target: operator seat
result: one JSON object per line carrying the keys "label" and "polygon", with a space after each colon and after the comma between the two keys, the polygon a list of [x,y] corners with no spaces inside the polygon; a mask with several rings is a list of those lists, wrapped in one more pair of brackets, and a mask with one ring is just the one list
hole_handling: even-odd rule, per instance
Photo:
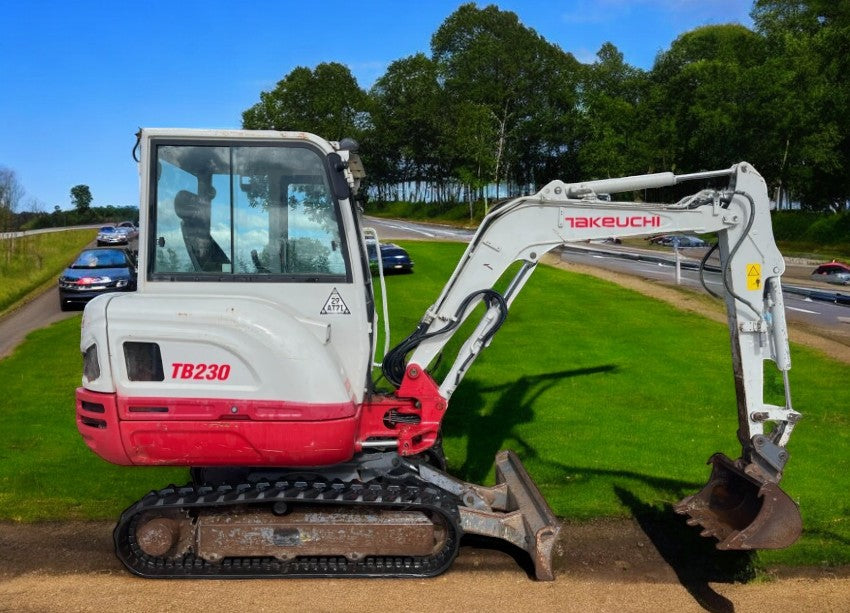
{"label": "operator seat", "polygon": [[181,220],[181,230],[188,253],[195,271],[222,272],[222,264],[229,264],[230,260],[221,248],[212,237],[210,233],[211,201],[189,191],[181,190],[175,195],[174,204],[175,212]]}

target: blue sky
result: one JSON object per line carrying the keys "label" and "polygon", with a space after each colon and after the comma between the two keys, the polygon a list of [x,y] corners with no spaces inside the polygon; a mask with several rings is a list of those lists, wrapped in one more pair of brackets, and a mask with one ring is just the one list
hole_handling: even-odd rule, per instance
{"label": "blue sky", "polygon": [[[289,1],[152,0],[144,1],[9,0],[3,3],[4,26],[0,47],[0,165],[14,170],[26,193],[19,209],[30,210],[35,202],[45,211],[70,208],[70,188],[78,184],[90,185],[95,205],[138,205],[138,178],[130,153],[137,127],[240,128],[241,112],[257,102],[261,91],[269,90],[293,68],[334,60],[348,65],[361,86],[368,89],[392,61],[420,52],[429,53],[430,36],[462,1],[433,0]],[[751,25],[749,0],[502,0],[490,2],[517,14],[523,23],[584,62],[592,62],[602,42],[614,42],[630,64],[647,69],[678,35],[700,25],[723,23]]]}

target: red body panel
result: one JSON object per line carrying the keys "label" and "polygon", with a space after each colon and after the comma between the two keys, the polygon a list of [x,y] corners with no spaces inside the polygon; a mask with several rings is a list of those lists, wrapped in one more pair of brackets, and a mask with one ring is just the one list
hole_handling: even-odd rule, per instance
{"label": "red body panel", "polygon": [[97,454],[110,462],[121,465],[242,466],[311,466],[333,464],[350,459],[354,453],[359,420],[358,408],[352,403],[341,405],[301,405],[279,402],[209,399],[119,398],[114,394],[103,394],[77,388],[77,426],[88,446]]}
{"label": "red body panel", "polygon": [[[410,366],[396,395],[377,395],[359,407],[353,403],[333,404],[308,404],[254,400],[187,398],[130,398],[78,388],[76,392],[77,426],[87,445],[102,458],[119,465],[238,466],[322,466],[348,461],[368,439],[397,440],[399,454],[411,455],[425,451],[435,443],[446,406],[434,380],[415,366]],[[393,424],[386,419],[391,412],[417,418],[419,423]]]}

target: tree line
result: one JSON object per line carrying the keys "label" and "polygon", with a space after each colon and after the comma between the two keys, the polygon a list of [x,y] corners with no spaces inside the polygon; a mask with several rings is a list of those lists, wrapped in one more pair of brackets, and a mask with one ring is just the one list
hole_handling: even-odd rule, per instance
{"label": "tree line", "polygon": [[753,163],[765,177],[780,206],[793,201],[812,211],[846,209],[850,191],[850,65],[850,3],[844,0],[755,0],[752,7],[753,29],[731,24],[700,27],[680,35],[647,71],[628,64],[613,42],[604,43],[592,64],[584,64],[520,22],[516,14],[491,6],[463,5],[447,17],[431,37],[430,54],[420,53],[394,61],[368,91],[362,89],[346,66],[335,61],[294,69],[242,114],[243,127],[250,129],[305,130],[333,139],[351,136],[359,141],[369,177],[369,196],[380,201],[410,200],[437,204],[480,201],[490,194],[527,193],[554,178],[577,180],[664,171],[686,172],[727,167],[741,159]]}
{"label": "tree line", "polygon": [[[127,220],[138,221],[139,211],[137,206],[110,206],[92,207],[93,196],[88,185],[81,184],[70,188],[70,198],[74,209],[66,211],[56,204],[52,213],[47,213],[43,204],[34,198],[26,199],[26,191],[13,169],[0,166],[0,232],[40,229],[44,228],[115,222]],[[24,206],[29,210],[21,210]]]}

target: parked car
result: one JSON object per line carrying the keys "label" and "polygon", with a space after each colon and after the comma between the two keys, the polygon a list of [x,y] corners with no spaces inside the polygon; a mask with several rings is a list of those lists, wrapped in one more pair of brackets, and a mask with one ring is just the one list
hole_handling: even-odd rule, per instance
{"label": "parked car", "polygon": [[813,280],[823,281],[830,283],[844,285],[850,285],[850,266],[841,262],[835,260],[818,266],[813,272],[811,276]]}
{"label": "parked car", "polygon": [[102,226],[98,232],[97,237],[97,245],[100,246],[104,245],[127,244],[129,239],[126,233],[119,231],[115,226]]}
{"label": "parked car", "polygon": [[[395,272],[412,272],[414,264],[406,250],[396,244],[388,243],[380,243],[380,250],[384,273]],[[369,257],[370,268],[373,274],[378,274],[378,258],[375,240],[367,240],[367,250]]]}
{"label": "parked car", "polygon": [[135,291],[137,284],[137,270],[135,258],[129,250],[122,248],[85,249],[62,274],[58,279],[60,309],[66,311],[73,305],[83,305],[96,296],[109,292],[124,291]]}
{"label": "parked car", "polygon": [[135,239],[138,235],[138,229],[135,223],[130,221],[123,221],[115,226],[116,230],[123,232],[127,235],[128,239]]}
{"label": "parked car", "polygon": [[703,240],[695,236],[676,234],[669,235],[665,235],[655,236],[648,239],[651,243],[668,246],[677,246],[680,248],[685,248],[706,247],[707,243]]}

